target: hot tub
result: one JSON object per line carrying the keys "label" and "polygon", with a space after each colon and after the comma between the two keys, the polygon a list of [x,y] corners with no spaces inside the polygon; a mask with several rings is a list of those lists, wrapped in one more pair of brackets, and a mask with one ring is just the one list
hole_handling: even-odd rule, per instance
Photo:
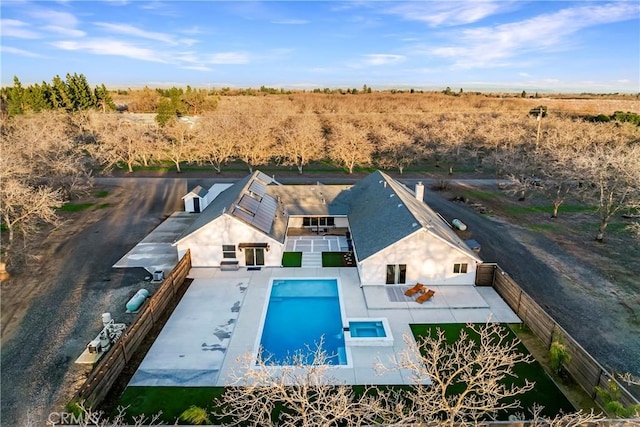
{"label": "hot tub", "polygon": [[345,341],[347,345],[354,346],[393,346],[393,337],[388,322],[386,318],[348,318],[348,326],[344,328]]}

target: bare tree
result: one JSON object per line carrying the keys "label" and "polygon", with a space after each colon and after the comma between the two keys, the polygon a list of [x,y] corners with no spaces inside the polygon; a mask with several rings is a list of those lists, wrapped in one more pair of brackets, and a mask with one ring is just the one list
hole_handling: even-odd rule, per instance
{"label": "bare tree", "polygon": [[623,145],[595,144],[588,149],[580,151],[575,160],[577,177],[585,190],[584,194],[587,201],[594,204],[599,215],[599,226],[596,238],[598,242],[603,242],[606,229],[614,215],[621,211],[640,209],[640,145]]}
{"label": "bare tree", "polygon": [[378,156],[377,163],[384,168],[397,168],[401,175],[405,168],[413,163],[422,156],[420,148],[414,141],[413,136],[400,129],[396,129],[389,124],[381,124],[375,128],[374,136],[378,144]]}
{"label": "bare tree", "polygon": [[57,224],[58,220],[55,210],[64,204],[61,190],[56,190],[46,186],[31,186],[19,180],[10,178],[3,180],[0,192],[2,223],[7,227],[9,235],[9,248],[13,245],[16,232],[20,232],[25,243],[38,231],[38,225],[44,223]]}
{"label": "bare tree", "polygon": [[[518,351],[519,339],[510,339],[507,329],[499,324],[488,323],[483,325],[467,324],[468,331],[462,330],[457,340],[449,344],[443,330],[438,328],[436,333],[416,342],[412,336],[405,335],[404,340],[407,347],[400,355],[385,364],[381,362],[376,366],[379,371],[406,369],[412,374],[414,386],[412,392],[405,395],[408,407],[404,409],[405,418],[402,422],[441,422],[447,425],[453,425],[458,422],[478,421],[484,417],[494,417],[501,410],[519,408],[520,402],[516,400],[505,400],[533,390],[534,384],[525,379],[523,385],[507,385],[504,380],[508,378],[515,378],[514,368],[517,363],[530,363],[534,359]],[[475,335],[472,339],[469,334]]]}
{"label": "bare tree", "polygon": [[274,124],[274,116],[264,111],[258,111],[251,115],[248,111],[239,111],[239,131],[237,145],[237,156],[248,165],[251,174],[254,167],[266,163],[273,155],[274,138],[272,132],[272,128]]}
{"label": "bare tree", "polygon": [[374,145],[369,138],[369,130],[367,127],[344,120],[335,120],[330,123],[329,154],[330,158],[345,168],[352,175],[355,166],[362,166],[370,164],[374,150]]}
{"label": "bare tree", "polygon": [[126,165],[129,173],[133,173],[133,167],[148,161],[150,149],[153,145],[152,131],[147,125],[127,123],[114,115],[104,115],[97,118],[94,130],[96,137],[96,143],[88,147],[95,159],[102,164],[105,172],[123,164]]}
{"label": "bare tree", "polygon": [[303,169],[310,161],[320,159],[325,151],[323,138],[320,123],[316,115],[308,114],[302,114],[298,115],[291,115],[287,117],[279,123],[275,130],[276,140],[276,154],[279,158],[284,159],[284,164],[292,164],[296,166],[300,174],[303,174]]}
{"label": "bare tree", "polygon": [[194,141],[195,149],[198,154],[200,161],[205,161],[209,163],[213,166],[217,173],[220,173],[223,164],[232,158],[236,151],[236,147],[238,143],[239,126],[237,116],[232,114],[217,113],[204,113],[198,120],[194,132]]}
{"label": "bare tree", "polygon": [[378,424],[386,412],[387,403],[382,392],[371,393],[372,389],[367,387],[362,394],[356,395],[352,387],[343,384],[329,375],[331,368],[327,363],[327,354],[321,350],[321,342],[309,356],[300,352],[290,358],[283,367],[271,365],[269,358],[260,358],[256,360],[250,353],[238,359],[239,367],[230,378],[232,385],[227,387],[223,395],[213,403],[217,410],[216,415],[228,420],[229,425],[241,425],[264,426],[274,425],[295,427],[328,426],[341,425],[360,426]]}
{"label": "bare tree", "polygon": [[181,172],[180,163],[186,160],[194,152],[193,133],[193,124],[174,119],[165,125],[162,129],[165,139],[158,143],[158,148],[161,158],[165,158],[173,162],[179,174]]}
{"label": "bare tree", "polygon": [[591,425],[604,419],[601,414],[597,414],[592,410],[589,412],[585,412],[581,410],[577,412],[568,414],[559,414],[552,418],[543,416],[542,413],[544,407],[540,405],[534,404],[532,408],[529,409],[530,415],[519,414],[517,417],[520,421],[526,422],[533,427],[577,427]]}

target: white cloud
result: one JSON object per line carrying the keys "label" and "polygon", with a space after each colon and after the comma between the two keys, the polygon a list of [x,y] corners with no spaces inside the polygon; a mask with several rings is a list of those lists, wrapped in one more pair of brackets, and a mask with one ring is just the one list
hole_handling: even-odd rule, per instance
{"label": "white cloud", "polygon": [[364,65],[375,66],[380,66],[394,64],[404,61],[406,57],[402,55],[388,54],[370,54],[366,55],[363,55],[365,58],[363,62]]}
{"label": "white cloud", "polygon": [[43,37],[39,33],[28,28],[29,24],[19,20],[9,19],[2,19],[0,22],[0,28],[2,37],[11,37],[25,39],[34,39]]}
{"label": "white cloud", "polygon": [[95,22],[94,24],[112,33],[126,35],[163,42],[172,45],[179,44],[172,35],[163,33],[147,31],[128,24],[111,23],[101,22]]}
{"label": "white cloud", "polygon": [[423,22],[433,27],[442,26],[453,26],[474,23],[479,21],[487,17],[501,12],[512,7],[512,2],[506,1],[441,1],[439,2],[430,1],[426,2],[418,2],[402,3],[385,10],[385,13],[402,16],[402,19]]}
{"label": "white cloud", "polygon": [[432,55],[453,59],[455,68],[474,68],[497,67],[511,64],[514,58],[525,53],[538,52],[562,51],[576,42],[575,33],[587,27],[632,19],[638,15],[640,5],[630,2],[604,4],[597,4],[564,9],[554,13],[541,15],[521,21],[489,27],[482,27],[453,32],[449,36],[456,41],[455,45],[433,48],[427,51]]}
{"label": "white cloud", "polygon": [[38,57],[42,57],[42,55],[32,52],[21,49],[11,47],[7,46],[0,46],[0,52],[18,55],[27,57],[31,57],[35,58]]}
{"label": "white cloud", "polygon": [[212,71],[212,69],[210,67],[198,65],[192,65],[188,66],[184,66],[180,68],[191,70],[200,71]]}
{"label": "white cloud", "polygon": [[70,37],[76,37],[78,38],[83,37],[87,34],[84,31],[65,27],[49,25],[42,28],[53,33],[59,34],[63,36]]}
{"label": "white cloud", "polygon": [[271,21],[272,24],[291,25],[302,25],[307,24],[310,22],[308,20],[296,19],[286,19],[282,20],[279,20]]}
{"label": "white cloud", "polygon": [[167,61],[159,54],[149,49],[138,47],[128,43],[117,40],[100,38],[77,41],[60,41],[52,42],[51,45],[62,50],[77,51],[83,51],[98,55],[104,55],[121,56],[146,61],[166,63]]}
{"label": "white cloud", "polygon": [[206,56],[204,62],[212,64],[222,64],[226,65],[245,64],[250,62],[249,55],[243,52],[221,52],[212,54]]}
{"label": "white cloud", "polygon": [[71,29],[75,28],[78,24],[78,19],[72,14],[68,12],[63,12],[50,9],[36,8],[29,11],[29,15],[35,18],[48,23],[50,25],[61,27],[65,27]]}

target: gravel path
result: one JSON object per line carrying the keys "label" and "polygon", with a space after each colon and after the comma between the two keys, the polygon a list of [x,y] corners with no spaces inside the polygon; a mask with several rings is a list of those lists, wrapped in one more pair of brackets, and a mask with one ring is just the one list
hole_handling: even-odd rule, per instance
{"label": "gravel path", "polygon": [[84,211],[79,220],[59,228],[44,239],[42,244],[43,262],[35,264],[30,271],[2,283],[2,310],[3,324],[1,402],[1,426],[43,425],[53,407],[71,397],[68,385],[80,385],[87,370],[73,364],[86,345],[101,329],[101,313],[110,311],[117,322],[129,323],[132,319],[131,315],[124,315],[124,303],[141,287],[150,285],[141,281],[149,274],[142,269],[115,270],[110,267],[169,214],[181,208],[181,196],[186,193],[187,180],[157,180],[142,182],[130,180],[106,187],[111,194],[99,202],[111,204],[107,208]]}

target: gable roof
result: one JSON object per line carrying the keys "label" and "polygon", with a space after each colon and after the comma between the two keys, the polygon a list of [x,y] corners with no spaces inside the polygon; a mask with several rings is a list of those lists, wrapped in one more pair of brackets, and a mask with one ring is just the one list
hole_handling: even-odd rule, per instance
{"label": "gable roof", "polygon": [[351,195],[350,211],[348,217],[354,243],[359,260],[363,260],[396,242],[422,229],[473,259],[480,260],[476,254],[470,250],[449,226],[424,202],[416,199],[414,192],[382,172],[376,171],[357,183],[350,189]]}
{"label": "gable roof", "polygon": [[199,185],[198,185],[188,193],[184,196],[181,198],[184,199],[191,195],[197,196],[201,198],[205,197],[209,191],[204,188]]}
{"label": "gable roof", "polygon": [[261,172],[256,171],[222,191],[203,211],[175,242],[177,243],[224,214],[231,216],[277,241],[284,243],[289,215],[347,215],[352,236],[359,260],[363,260],[402,239],[420,230],[424,230],[454,248],[477,261],[482,261],[456,234],[440,216],[422,201],[416,199],[414,192],[381,171],[374,172],[352,186],[338,185],[282,185]]}
{"label": "gable roof", "polygon": [[220,193],[202,212],[186,230],[178,238],[175,243],[177,243],[200,229],[222,215],[229,215],[241,221],[278,241],[284,242],[284,237],[286,230],[286,220],[282,226],[281,221],[275,221],[278,217],[278,201],[267,193],[267,185],[274,183],[278,184],[275,180],[259,171],[256,171],[252,174],[247,176]]}

